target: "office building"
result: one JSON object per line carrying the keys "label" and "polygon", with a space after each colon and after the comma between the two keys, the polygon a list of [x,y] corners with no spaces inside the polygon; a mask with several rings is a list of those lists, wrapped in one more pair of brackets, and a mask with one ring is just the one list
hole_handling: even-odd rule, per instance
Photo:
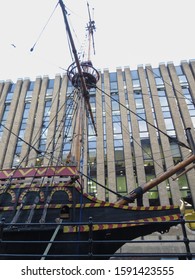
{"label": "office building", "polygon": [[[118,193],[124,195],[133,189],[158,176],[168,169],[189,156],[190,152],[185,146],[189,146],[186,140],[185,128],[191,128],[192,137],[195,139],[195,60],[181,61],[181,65],[175,65],[171,62],[159,64],[158,68],[154,68],[150,65],[140,65],[135,71],[127,67],[117,68],[115,72],[109,72],[108,68],[100,72],[100,78],[96,89],[90,89],[90,102],[97,129],[97,138],[95,134],[89,117],[84,133],[85,137],[84,153],[83,173],[93,179],[93,181],[85,179],[85,191],[100,199],[112,202],[116,200],[116,195],[102,188],[95,181]],[[64,163],[71,148],[73,123],[76,106],[76,93],[67,76],[56,75],[54,79],[47,77],[37,77],[35,81],[28,79],[18,79],[16,83],[9,81],[1,81],[0,86],[0,169],[6,169],[19,166],[59,165]],[[193,205],[195,201],[195,191],[194,168],[179,177],[178,173],[145,194],[143,201],[145,206],[179,204],[181,197]]]}

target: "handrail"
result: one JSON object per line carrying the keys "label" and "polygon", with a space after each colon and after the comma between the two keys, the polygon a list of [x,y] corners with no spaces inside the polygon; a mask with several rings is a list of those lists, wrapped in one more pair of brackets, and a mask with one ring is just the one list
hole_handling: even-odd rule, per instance
{"label": "handrail", "polygon": [[[85,258],[90,258],[92,259],[98,257],[99,259],[107,257],[108,258],[144,258],[151,259],[170,258],[189,259],[195,258],[195,248],[191,249],[190,244],[195,244],[195,239],[190,239],[188,232],[186,230],[186,225],[190,222],[186,220],[182,216],[179,220],[175,221],[179,225],[181,226],[181,235],[180,239],[160,239],[158,240],[154,239],[146,240],[142,239],[130,240],[126,239],[126,240],[119,239],[115,240],[114,239],[104,240],[95,239],[93,235],[93,225],[102,224],[111,224],[114,222],[93,222],[91,217],[88,222],[80,223],[82,222],[62,222],[61,224],[51,223],[43,223],[44,227],[50,226],[64,227],[62,226],[72,225],[76,226],[87,225],[89,226],[88,238],[85,240],[35,240],[28,241],[26,240],[14,240],[4,239],[4,231],[12,226],[14,231],[16,225],[25,227],[28,226],[24,223],[16,224],[5,223],[5,221],[0,221],[0,247],[10,244],[38,244],[53,245],[57,244],[62,246],[68,243],[75,244],[86,244],[88,247],[88,253],[82,254],[49,254],[49,252],[40,254],[32,254],[24,253],[20,254],[16,253],[0,253],[0,259],[25,258],[45,258],[49,259],[56,258],[76,258],[80,257]],[[114,244],[118,243],[139,244],[165,244],[176,243],[185,245],[185,252],[178,251],[173,253],[167,252],[158,252],[158,248],[154,253],[145,252],[141,253],[131,252],[122,253],[124,252],[117,252],[113,255],[105,252],[105,254],[98,254],[93,252],[93,245],[100,243],[103,244]],[[126,222],[130,224],[135,224],[146,225],[149,223],[156,224],[160,223],[173,224],[174,221],[136,222]],[[31,225],[37,225],[41,226],[38,222]],[[195,220],[193,220],[189,223],[195,223]]]}

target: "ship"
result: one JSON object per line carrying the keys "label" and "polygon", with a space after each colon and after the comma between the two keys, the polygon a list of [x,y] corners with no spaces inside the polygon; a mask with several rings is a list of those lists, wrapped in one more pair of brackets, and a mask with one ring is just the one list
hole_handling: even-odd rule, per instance
{"label": "ship", "polygon": [[[128,241],[151,234],[155,232],[166,233],[172,227],[181,222],[181,211],[179,205],[155,206],[143,206],[143,196],[149,190],[176,174],[195,161],[195,153],[194,144],[189,128],[186,132],[187,139],[192,151],[191,155],[187,158],[151,181],[147,182],[123,196],[100,184],[107,192],[113,192],[117,198],[115,202],[103,201],[85,192],[84,179],[87,175],[83,174],[82,162],[83,152],[83,144],[82,137],[73,137],[71,150],[65,162],[55,165],[23,167],[19,166],[13,169],[0,169],[0,259],[50,260],[55,259],[83,260],[88,259],[108,259]],[[62,0],[58,2],[61,9],[74,56],[74,61],[68,69],[67,74],[70,81],[75,89],[78,96],[77,113],[73,135],[82,135],[83,131],[85,113],[89,114],[96,136],[97,132],[93,114],[90,104],[90,98],[89,91],[96,87],[99,77],[99,72],[94,68],[89,56],[83,63],[79,58],[74,43],[68,21],[66,7]],[[93,40],[93,34],[95,26],[89,12],[89,23],[87,29],[89,33],[89,46]],[[130,205],[136,201],[138,206]]]}

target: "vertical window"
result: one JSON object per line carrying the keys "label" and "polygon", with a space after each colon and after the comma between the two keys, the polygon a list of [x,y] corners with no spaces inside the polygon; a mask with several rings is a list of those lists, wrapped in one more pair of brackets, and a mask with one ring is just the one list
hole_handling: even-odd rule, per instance
{"label": "vertical window", "polygon": [[54,81],[56,80],[52,79],[49,79],[48,82],[46,93],[46,97],[52,96],[54,87]]}
{"label": "vertical window", "polygon": [[30,82],[29,85],[28,89],[26,93],[26,100],[33,98],[32,97],[33,92],[34,88],[34,82]]}
{"label": "vertical window", "polygon": [[[30,103],[25,103],[22,119],[20,126],[19,135],[20,138],[24,139],[25,132],[28,118],[29,116],[30,107]],[[22,149],[23,141],[22,141],[19,139],[16,144],[16,147],[14,156],[12,166],[15,167],[19,164],[20,160],[20,154]]]}
{"label": "vertical window", "polygon": [[[90,119],[88,123],[88,176],[90,177],[95,181],[97,176],[97,172],[96,153],[96,138],[94,128],[91,119]],[[90,94],[90,103],[93,114],[94,120],[96,116],[96,93],[93,89]],[[88,180],[88,190],[91,195],[96,196],[97,192],[97,187],[96,183],[91,180]]]}
{"label": "vertical window", "polygon": [[10,84],[9,90],[8,90],[5,102],[11,102],[15,88],[15,84]]}

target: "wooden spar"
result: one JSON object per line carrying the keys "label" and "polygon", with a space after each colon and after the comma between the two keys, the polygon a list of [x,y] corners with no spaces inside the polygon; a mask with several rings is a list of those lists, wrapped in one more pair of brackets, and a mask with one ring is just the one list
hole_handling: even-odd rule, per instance
{"label": "wooden spar", "polygon": [[82,138],[82,127],[81,122],[85,121],[84,120],[84,116],[82,115],[83,105],[82,99],[80,97],[80,99],[78,102],[78,108],[76,118],[74,121],[75,121],[75,126],[72,143],[71,151],[71,155],[73,155],[77,164],[77,168],[80,169],[80,165],[81,151],[81,147],[80,149]]}
{"label": "wooden spar", "polygon": [[89,20],[89,24],[87,25],[87,29],[89,33],[88,38],[89,42],[88,51],[88,61],[90,61],[91,47],[91,41],[93,41],[93,45],[94,53],[95,55],[95,48],[94,41],[93,32],[95,29],[95,22],[91,20],[91,16],[89,7],[89,3],[87,3],[88,10]]}
{"label": "wooden spar", "polygon": [[72,37],[66,14],[67,14],[66,9],[65,11],[65,6],[62,0],[59,0],[59,3],[61,7],[65,23],[68,34],[70,41],[70,45],[71,43],[72,50],[75,60],[76,65],[78,70],[79,76],[81,83],[82,94],[86,104],[86,107],[90,115],[95,132],[96,136],[97,134],[97,130],[95,124],[94,118],[92,113],[91,106],[89,102],[89,93],[86,84],[82,69],[80,63],[77,53],[73,38]]}
{"label": "wooden spar", "polygon": [[177,176],[174,178],[173,177],[173,181],[177,180],[177,179],[188,172],[193,169],[195,169],[195,165],[194,165],[190,167],[189,168],[182,172]]}
{"label": "wooden spar", "polygon": [[187,166],[195,161],[195,156],[194,154],[190,156],[190,157],[174,166],[174,167],[168,170],[156,178],[148,182],[132,191],[126,196],[126,198],[119,199],[115,204],[124,205],[134,201],[135,199],[140,197],[144,193],[148,191],[162,182],[169,178],[176,173]]}

